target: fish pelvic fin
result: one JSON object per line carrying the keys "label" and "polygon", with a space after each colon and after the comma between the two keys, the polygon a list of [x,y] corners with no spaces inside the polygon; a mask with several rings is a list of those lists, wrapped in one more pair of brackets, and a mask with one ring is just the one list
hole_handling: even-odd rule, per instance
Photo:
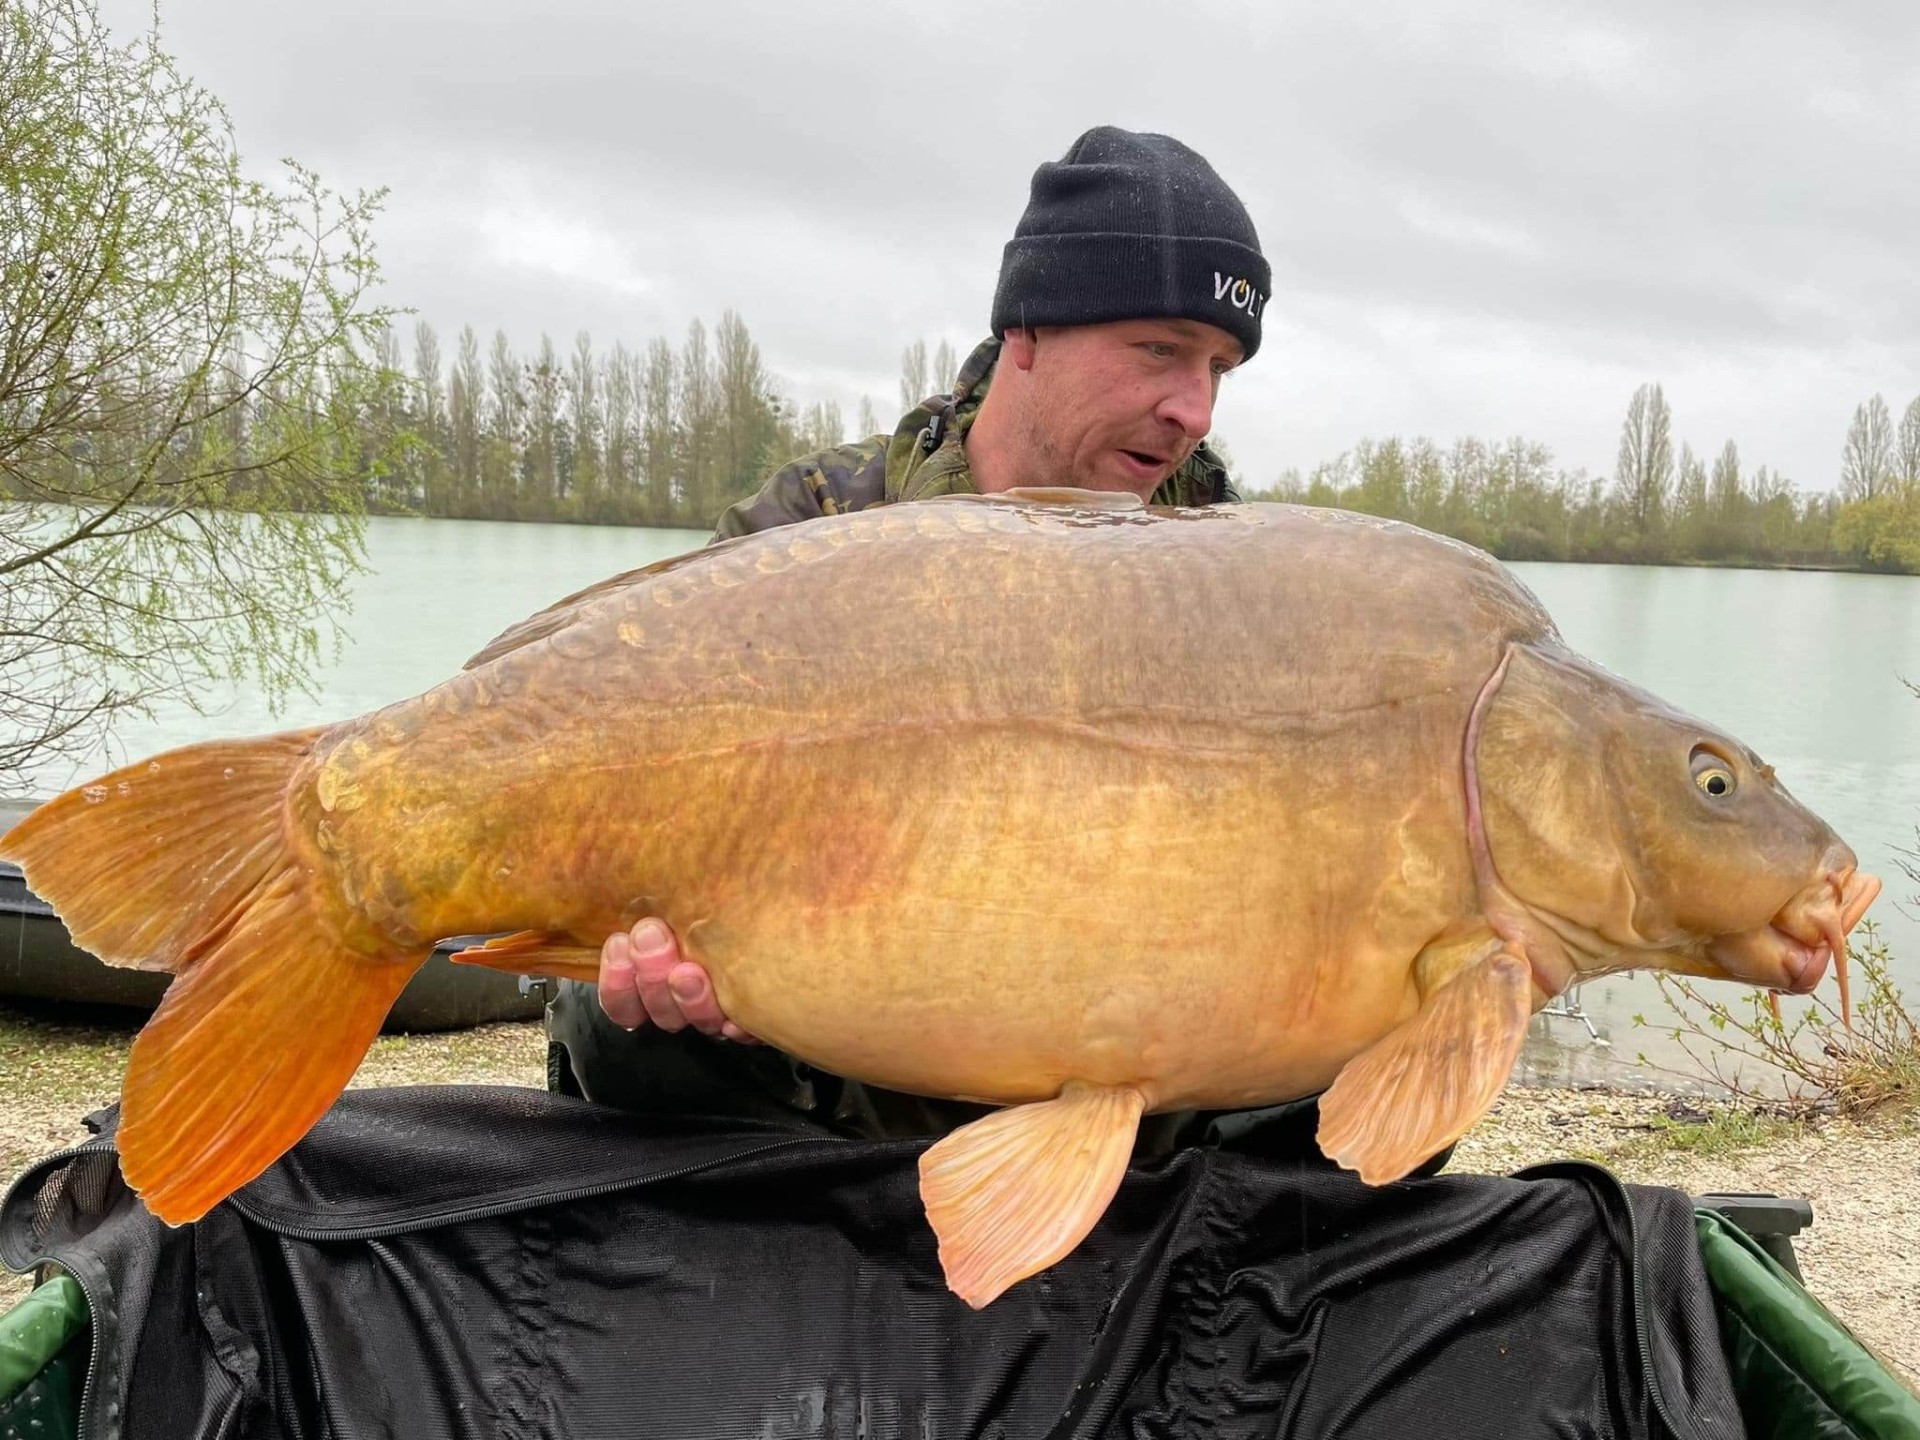
{"label": "fish pelvic fin", "polygon": [[1348,1062],[1321,1100],[1318,1141],[1324,1153],[1371,1185],[1399,1180],[1464,1134],[1488,1108],[1504,1086],[1521,1049],[1532,1008],[1532,971],[1524,955],[1504,947],[1468,966],[1426,998],[1414,1016]]}
{"label": "fish pelvic fin", "polygon": [[1056,1099],[1014,1106],[959,1127],[922,1154],[919,1168],[922,1199],[939,1243],[939,1255],[949,1288],[972,1308],[982,1309],[1011,1286],[1059,1261],[1077,1247],[1104,1214],[1123,1178],[1147,1101],[1139,1089],[1070,1082]]}
{"label": "fish pelvic fin", "polygon": [[522,931],[489,939],[480,945],[467,947],[448,956],[451,962],[501,970],[511,974],[567,980],[598,984],[601,951],[582,945],[571,937],[539,931]]}
{"label": "fish pelvic fin", "polygon": [[46,803],[0,839],[0,855],[20,863],[29,886],[55,909],[77,944],[111,965],[170,971],[175,977],[131,1048],[115,1140],[124,1179],[156,1216],[170,1225],[191,1222],[266,1169],[312,1126],[345,1088],[411,975],[433,952],[385,948],[378,933],[356,916],[289,839],[289,789],[317,729],[252,740],[201,744],[139,762]]}

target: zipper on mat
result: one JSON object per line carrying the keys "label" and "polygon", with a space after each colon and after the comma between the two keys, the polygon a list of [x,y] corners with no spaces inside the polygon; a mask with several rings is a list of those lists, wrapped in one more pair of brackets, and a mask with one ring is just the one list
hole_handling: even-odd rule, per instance
{"label": "zipper on mat", "polygon": [[1699,1431],[1690,1424],[1684,1429],[1678,1424],[1663,1392],[1660,1374],[1655,1365],[1648,1334],[1647,1287],[1643,1273],[1637,1216],[1624,1184],[1608,1170],[1582,1161],[1561,1161],[1525,1168],[1516,1178],[1565,1176],[1571,1172],[1604,1180],[1624,1211],[1629,1253],[1629,1276],[1633,1291],[1635,1335],[1652,1402],[1669,1434],[1677,1440],[1698,1440]]}
{"label": "zipper on mat", "polygon": [[[90,1406],[95,1386],[95,1357],[101,1348],[102,1338],[101,1310],[85,1278],[55,1257],[49,1256],[41,1262],[55,1264],[81,1289],[87,1305],[91,1335],[89,1362],[85,1369],[76,1420],[75,1440],[85,1440],[89,1433]],[[97,1138],[56,1152],[40,1161],[31,1173],[38,1173],[63,1162],[111,1149],[111,1142]],[[0,1211],[9,1207],[20,1181],[16,1181],[0,1199]]]}

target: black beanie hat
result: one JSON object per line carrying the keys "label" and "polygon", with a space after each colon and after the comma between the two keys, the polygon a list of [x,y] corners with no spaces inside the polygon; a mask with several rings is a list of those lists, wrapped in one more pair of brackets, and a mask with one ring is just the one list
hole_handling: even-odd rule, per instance
{"label": "black beanie hat", "polygon": [[1030,200],[1005,251],[992,311],[992,333],[1027,327],[1072,325],[1145,318],[1186,318],[1210,323],[1236,336],[1250,359],[1260,342],[1261,315],[1270,291],[1270,270],[1245,207],[1201,155],[1171,137],[1098,126],[1079,137],[1060,161],[1040,164],[1032,179]]}

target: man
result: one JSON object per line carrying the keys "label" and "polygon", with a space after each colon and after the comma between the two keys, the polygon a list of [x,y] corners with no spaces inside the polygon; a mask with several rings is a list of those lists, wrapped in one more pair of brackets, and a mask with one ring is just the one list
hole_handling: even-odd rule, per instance
{"label": "man", "polygon": [[[1256,352],[1271,275],[1245,208],[1203,158],[1171,138],[1101,127],[1082,135],[1059,162],[1042,163],[1033,176],[1029,203],[1005,251],[990,320],[993,333],[962,365],[953,394],[933,397],[905,416],[895,431],[795,460],[719,518],[715,540],[877,505],[1035,485],[1131,493],[1156,504],[1203,505],[1238,500],[1223,464],[1205,445],[1221,378]],[[564,985],[551,1010],[550,1032],[567,1050],[572,1078],[589,1098],[632,1109],[745,1116],[863,1136],[937,1134],[986,1112],[983,1107],[899,1095],[820,1073],[754,1042],[721,1013],[703,968],[683,961],[667,926],[650,919],[607,939],[596,996],[584,985]],[[1196,1137],[1207,1116],[1158,1116],[1142,1129],[1142,1150],[1156,1152]]]}

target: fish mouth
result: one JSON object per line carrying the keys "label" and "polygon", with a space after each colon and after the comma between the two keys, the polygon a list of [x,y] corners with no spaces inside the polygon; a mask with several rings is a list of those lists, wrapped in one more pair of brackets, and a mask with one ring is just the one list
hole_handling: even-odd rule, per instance
{"label": "fish mouth", "polygon": [[1837,978],[1843,1023],[1851,1029],[1851,1000],[1846,937],[1858,924],[1883,887],[1879,878],[1860,872],[1849,855],[1791,899],[1767,925],[1714,940],[1708,947],[1708,957],[1731,977],[1786,994],[1810,994],[1822,983],[1830,962]]}

